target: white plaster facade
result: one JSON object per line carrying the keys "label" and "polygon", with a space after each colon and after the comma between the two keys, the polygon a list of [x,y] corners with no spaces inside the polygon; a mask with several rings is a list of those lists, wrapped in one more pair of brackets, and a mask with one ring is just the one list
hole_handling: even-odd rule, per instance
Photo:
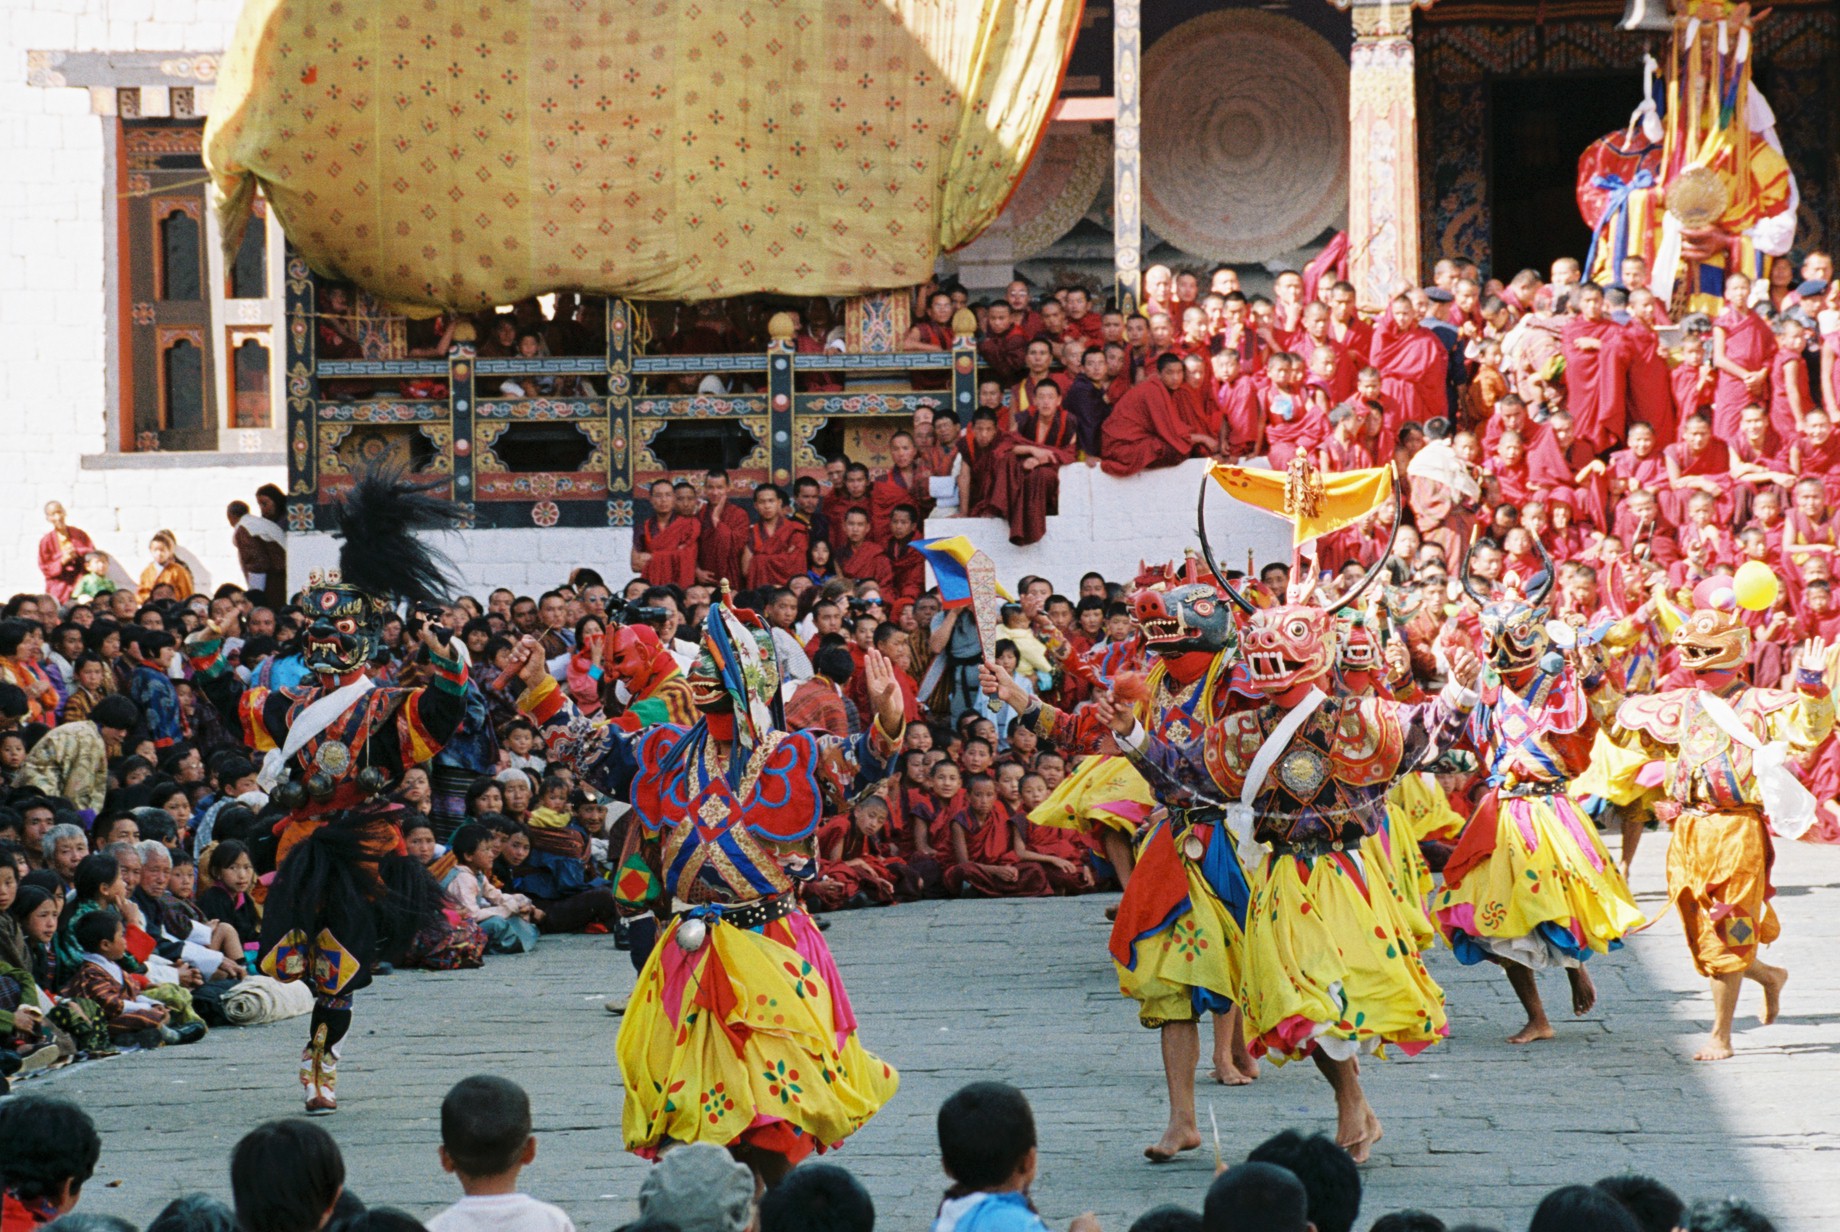
{"label": "white plaster facade", "polygon": [[[1039,544],[1019,548],[1008,543],[1006,524],[994,519],[932,519],[927,526],[930,536],[961,534],[992,557],[1001,580],[1010,585],[1031,572],[1049,578],[1063,591],[1071,592],[1084,572],[1095,569],[1110,579],[1130,582],[1140,563],[1179,560],[1184,549],[1195,544],[1196,495],[1207,463],[1194,459],[1176,468],[1120,479],[1081,465],[1063,467],[1059,515],[1048,520],[1047,534]],[[555,529],[479,530],[445,536],[442,542],[470,592],[482,598],[497,585],[534,595],[563,582],[572,567],[593,566],[615,587],[629,578],[630,530]],[[1209,494],[1209,534],[1222,568],[1244,568],[1249,549],[1258,566],[1291,559],[1289,522],[1234,502],[1218,491]],[[291,536],[290,565],[298,580],[308,568],[336,566],[336,544],[329,534]]]}
{"label": "white plaster facade", "polygon": [[[9,0],[0,7],[0,223],[0,447],[0,595],[42,588],[35,548],[45,530],[41,506],[54,499],[119,563],[118,582],[148,563],[147,539],[157,528],[173,529],[202,589],[241,579],[222,512],[232,498],[250,500],[260,484],[286,482],[281,458],[274,453],[114,454],[117,363],[112,320],[113,116],[94,114],[108,103],[92,89],[29,84],[30,52],[217,52],[229,40],[240,0]],[[159,114],[161,91],[144,91],[150,114]]]}

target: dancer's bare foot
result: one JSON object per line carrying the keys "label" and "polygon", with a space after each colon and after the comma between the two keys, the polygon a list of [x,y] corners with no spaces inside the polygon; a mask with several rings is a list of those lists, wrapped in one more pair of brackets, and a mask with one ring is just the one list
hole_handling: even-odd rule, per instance
{"label": "dancer's bare foot", "polygon": [[1573,1007],[1575,1016],[1582,1016],[1590,1012],[1596,1001],[1596,991],[1593,980],[1586,969],[1581,966],[1566,969],[1573,996]]}
{"label": "dancer's bare foot", "polygon": [[1771,1025],[1779,1017],[1781,993],[1788,976],[1786,969],[1757,963],[1754,977],[1763,987],[1764,1005],[1760,1018],[1761,1025]]}
{"label": "dancer's bare foot", "polygon": [[1531,1020],[1519,1031],[1507,1038],[1508,1044],[1521,1045],[1533,1042],[1555,1039],[1555,1033],[1549,1022],[1545,1018]]}
{"label": "dancer's bare foot", "polygon": [[1118,905],[1114,904],[1104,908],[1104,918],[1108,921],[1115,921],[1118,913]]}
{"label": "dancer's bare foot", "polygon": [[1217,1061],[1210,1071],[1210,1078],[1218,1084],[1229,1086],[1249,1086],[1257,1077],[1256,1065],[1251,1073],[1244,1072],[1234,1065]]}
{"label": "dancer's bare foot", "polygon": [[1145,1157],[1152,1163],[1167,1163],[1183,1152],[1196,1149],[1203,1143],[1198,1128],[1191,1125],[1179,1125],[1172,1123],[1158,1142],[1144,1150]]}
{"label": "dancer's bare foot", "polygon": [[1703,1062],[1719,1061],[1729,1059],[1734,1055],[1734,1051],[1729,1041],[1713,1038],[1693,1056],[1693,1060]]}
{"label": "dancer's bare foot", "polygon": [[1363,1097],[1346,1103],[1338,1099],[1338,1119],[1336,1142],[1347,1151],[1355,1163],[1362,1164],[1368,1161],[1372,1146],[1380,1140],[1381,1130],[1377,1118]]}

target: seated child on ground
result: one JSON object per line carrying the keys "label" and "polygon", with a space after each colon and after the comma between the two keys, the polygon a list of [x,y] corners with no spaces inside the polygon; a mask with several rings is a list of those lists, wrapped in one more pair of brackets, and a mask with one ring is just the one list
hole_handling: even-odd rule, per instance
{"label": "seated child on ground", "polygon": [[457,862],[446,888],[447,899],[488,936],[492,953],[519,953],[534,950],[539,932],[537,925],[544,913],[521,894],[501,892],[491,881],[492,864],[498,849],[490,830],[478,823],[467,823],[454,832],[451,845]]}

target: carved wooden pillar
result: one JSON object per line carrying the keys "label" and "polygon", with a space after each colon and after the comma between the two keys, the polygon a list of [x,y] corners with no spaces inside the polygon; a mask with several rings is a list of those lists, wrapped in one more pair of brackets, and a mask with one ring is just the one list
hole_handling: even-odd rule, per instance
{"label": "carved wooden pillar", "polygon": [[1357,0],[1351,11],[1355,37],[1351,55],[1350,96],[1350,192],[1349,207],[1350,275],[1361,306],[1382,306],[1403,282],[1420,282],[1417,149],[1414,56],[1411,38],[1412,5],[1400,3],[1369,3]]}
{"label": "carved wooden pillar", "polygon": [[1140,127],[1140,73],[1141,45],[1140,0],[1113,0],[1114,92],[1115,103],[1113,200],[1115,259],[1115,299],[1126,314],[1136,310],[1140,293],[1142,233],[1140,180],[1141,158]]}

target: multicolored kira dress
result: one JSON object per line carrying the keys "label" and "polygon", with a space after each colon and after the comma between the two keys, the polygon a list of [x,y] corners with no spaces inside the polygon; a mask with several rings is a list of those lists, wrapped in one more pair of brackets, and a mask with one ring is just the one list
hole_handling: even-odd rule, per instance
{"label": "multicolored kira dress", "polygon": [[874,727],[849,741],[816,731],[768,731],[733,778],[696,727],[662,723],[632,733],[583,715],[552,681],[529,690],[518,703],[544,734],[552,760],[565,760],[600,790],[628,799],[645,833],[660,838],[663,878],[675,909],[640,973],[615,1045],[624,1088],[623,1132],[627,1148],[649,1159],[670,1143],[741,1144],[796,1160],[836,1145],[868,1121],[896,1093],[899,1075],[858,1043],[854,1011],[821,933],[793,896],[795,875],[817,868],[812,844],[822,813],[821,775],[848,774],[856,788],[882,777],[898,746]]}

